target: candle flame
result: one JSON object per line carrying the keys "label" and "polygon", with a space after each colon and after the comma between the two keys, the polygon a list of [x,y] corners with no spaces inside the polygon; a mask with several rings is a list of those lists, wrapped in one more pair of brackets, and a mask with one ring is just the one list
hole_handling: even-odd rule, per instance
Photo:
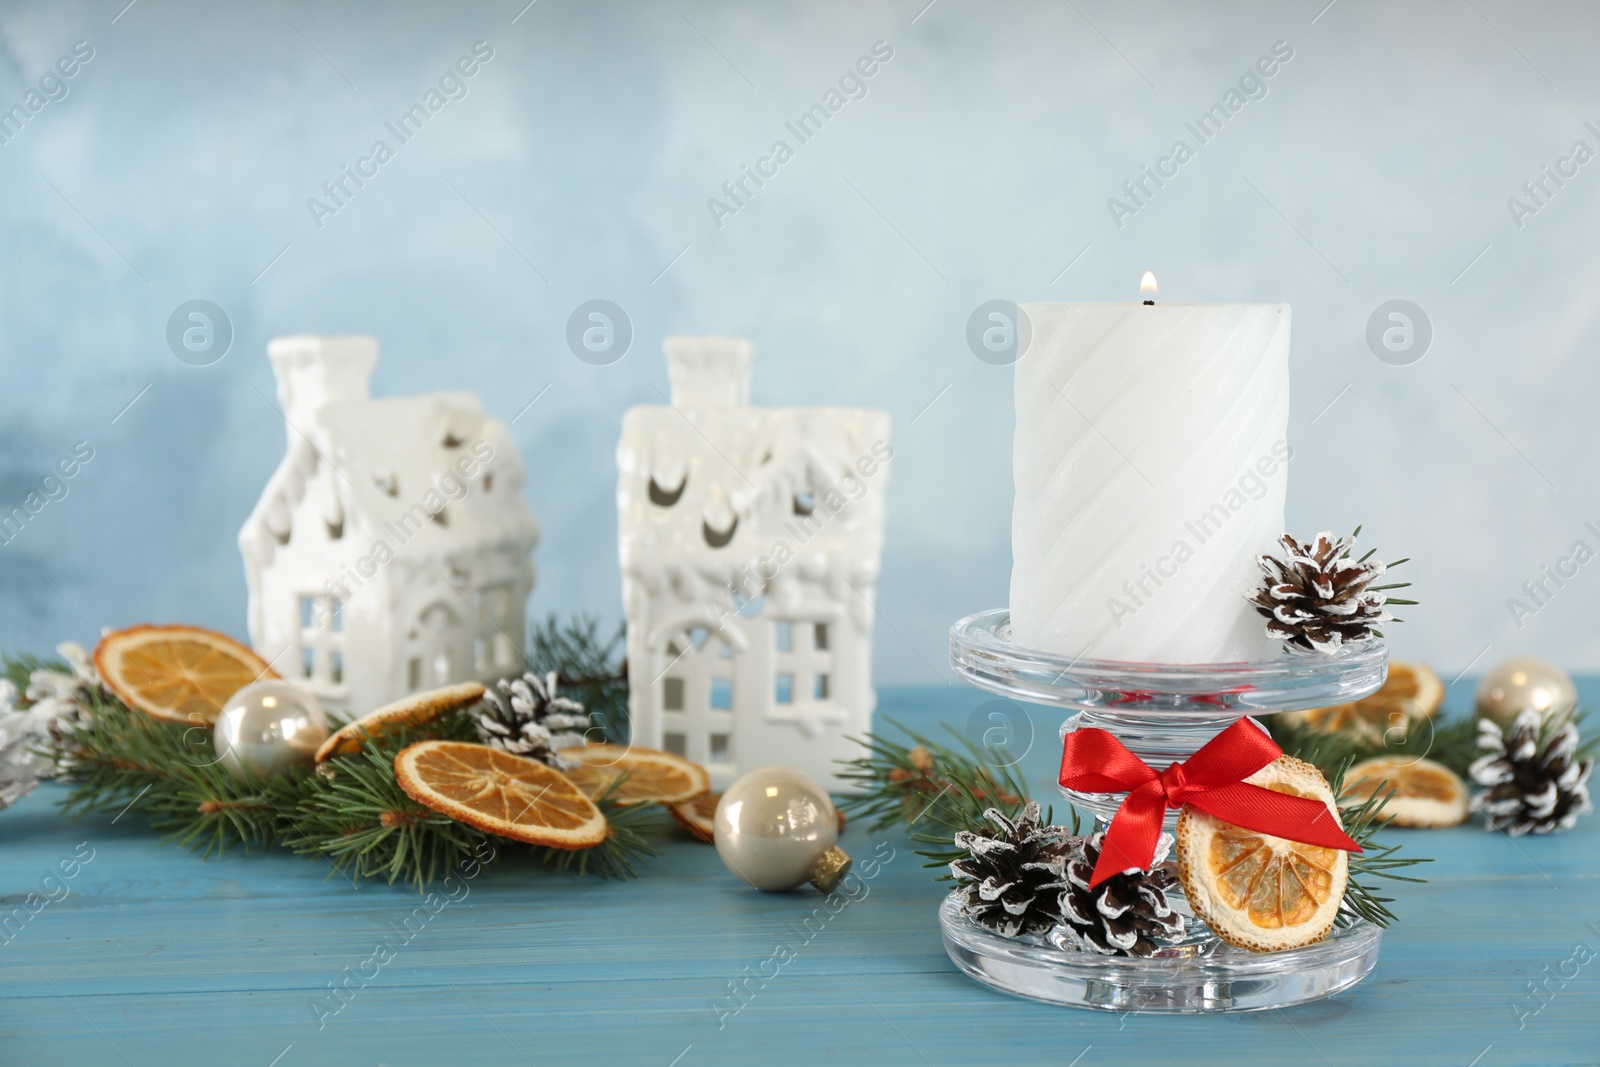
{"label": "candle flame", "polygon": [[1141,279],[1139,289],[1141,294],[1156,294],[1158,290],[1157,281],[1152,271],[1145,271]]}

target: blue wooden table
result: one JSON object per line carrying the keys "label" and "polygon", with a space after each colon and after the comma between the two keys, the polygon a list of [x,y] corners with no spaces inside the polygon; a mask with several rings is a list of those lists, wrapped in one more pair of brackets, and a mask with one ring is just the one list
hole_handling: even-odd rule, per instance
{"label": "blue wooden table", "polygon": [[[673,1065],[841,1062],[956,1065],[1202,1063],[1473,1065],[1600,1064],[1600,817],[1556,838],[1511,840],[1476,827],[1404,833],[1407,847],[1435,857],[1427,885],[1400,888],[1401,924],[1386,934],[1377,971],[1355,989],[1327,1001],[1283,1011],[1211,1017],[1122,1016],[1044,1006],[995,993],[962,977],[945,958],[934,913],[942,894],[899,830],[873,836],[852,825],[842,842],[860,861],[880,860],[860,898],[808,925],[818,894],[760,895],[730,878],[711,848],[675,835],[641,878],[625,884],[579,879],[513,861],[459,882],[430,906],[411,889],[370,884],[355,888],[317,861],[276,852],[206,861],[156,840],[135,818],[68,821],[53,811],[62,789],[51,784],[0,815],[0,898],[9,912],[34,891],[49,901],[0,944],[0,1064],[398,1065],[564,1063]],[[925,730],[942,721],[962,726],[987,697],[956,687],[882,691],[879,713]],[[1031,708],[1036,740],[1023,766],[1039,796],[1048,798],[1060,713]],[[726,987],[750,974],[769,975],[735,1014]],[[1464,708],[1471,688],[1458,685],[1448,707]],[[1592,707],[1600,684],[1584,686]]]}

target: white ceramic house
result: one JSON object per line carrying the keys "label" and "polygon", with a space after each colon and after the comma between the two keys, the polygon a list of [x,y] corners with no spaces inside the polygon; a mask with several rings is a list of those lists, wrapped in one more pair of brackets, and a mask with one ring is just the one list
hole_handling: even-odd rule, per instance
{"label": "white ceramic house", "polygon": [[832,788],[840,787],[835,760],[860,754],[850,737],[867,734],[875,701],[870,672],[875,590],[882,550],[891,449],[886,411],[834,408],[759,408],[748,404],[752,345],[740,338],[670,337],[665,343],[673,403],[637,406],[627,412],[618,449],[619,546],[627,630],[632,741],[677,752],[708,766],[717,790],[748,770],[774,763],[801,769]]}
{"label": "white ceramic house", "polygon": [[289,447],[238,536],[249,589],[249,632],[253,647],[285,677],[306,685],[334,718],[356,717],[406,694],[461,680],[497,678],[522,668],[526,599],[535,580],[531,552],[540,530],[521,493],[525,472],[505,425],[483,413],[478,397],[461,391],[372,400],[368,384],[379,350],[372,338],[301,336],[275,339],[268,345]]}

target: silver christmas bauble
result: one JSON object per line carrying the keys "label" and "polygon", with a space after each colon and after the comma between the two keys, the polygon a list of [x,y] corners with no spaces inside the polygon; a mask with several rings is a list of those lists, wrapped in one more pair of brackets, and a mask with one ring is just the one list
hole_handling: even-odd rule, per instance
{"label": "silver christmas bauble", "polygon": [[1476,691],[1475,702],[1478,715],[1492,719],[1503,727],[1508,725],[1524,710],[1537,710],[1546,718],[1569,715],[1576,707],[1578,694],[1571,677],[1559,666],[1536,657],[1515,657],[1497,664],[1481,680]]}
{"label": "silver christmas bauble", "polygon": [[215,720],[213,741],[218,760],[238,778],[273,776],[298,766],[311,766],[315,752],[329,734],[326,716],[316,699],[303,689],[282,680],[265,680],[245,686],[229,698]]}
{"label": "silver christmas bauble", "polygon": [[715,847],[729,870],[749,884],[764,891],[787,891],[809,880],[822,892],[832,892],[850,868],[850,857],[836,846],[839,821],[828,793],[810,777],[796,770],[775,766],[754,770],[737,779],[722,795],[713,818]]}

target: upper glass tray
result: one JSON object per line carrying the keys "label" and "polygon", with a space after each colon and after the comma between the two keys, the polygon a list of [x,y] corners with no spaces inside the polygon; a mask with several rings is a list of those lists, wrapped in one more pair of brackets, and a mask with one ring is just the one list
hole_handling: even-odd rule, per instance
{"label": "upper glass tray", "polygon": [[1356,700],[1379,689],[1387,675],[1387,644],[1377,639],[1348,645],[1335,654],[1283,654],[1258,662],[1170,665],[1069,658],[1051,653],[1018,647],[1010,641],[1009,611],[995,608],[960,620],[951,629],[951,661],[958,674],[981,689],[1025,701],[1092,712],[1215,719],[1328,706]]}

